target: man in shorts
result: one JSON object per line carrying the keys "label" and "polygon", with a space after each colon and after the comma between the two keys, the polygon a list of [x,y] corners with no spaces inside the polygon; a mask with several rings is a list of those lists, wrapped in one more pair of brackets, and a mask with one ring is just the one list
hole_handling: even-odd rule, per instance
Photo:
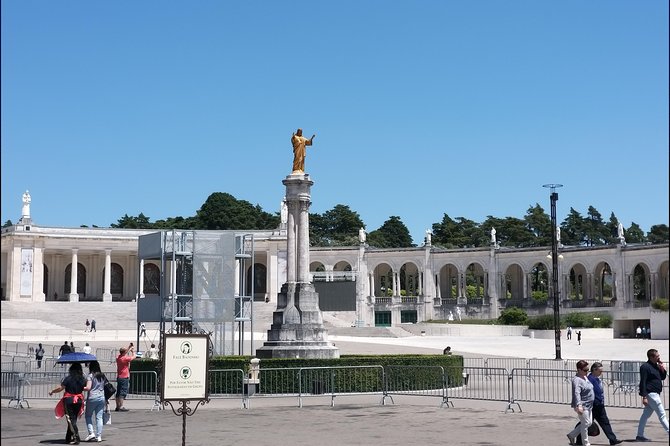
{"label": "man in shorts", "polygon": [[115,411],[126,411],[130,410],[124,407],[124,400],[128,393],[130,381],[130,364],[136,357],[133,343],[130,343],[128,347],[121,347],[119,350],[119,354],[116,358],[117,368],[117,379],[116,406]]}

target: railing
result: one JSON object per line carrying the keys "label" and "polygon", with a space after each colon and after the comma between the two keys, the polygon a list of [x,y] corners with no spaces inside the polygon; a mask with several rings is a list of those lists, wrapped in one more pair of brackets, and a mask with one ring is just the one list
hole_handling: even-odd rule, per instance
{"label": "railing", "polygon": [[[209,374],[210,398],[241,398],[243,408],[249,408],[249,399],[276,397],[296,397],[301,408],[305,397],[329,397],[331,408],[337,396],[356,395],[381,395],[381,406],[395,395],[439,398],[441,407],[453,404],[453,400],[460,399],[498,401],[506,403],[506,411],[521,410],[520,402],[555,404],[569,404],[571,400],[571,380],[575,373],[577,360],[525,359],[521,358],[464,358],[465,367],[379,365],[357,366],[285,368],[261,369],[252,391],[243,371],[238,369],[226,370],[211,370]],[[27,372],[3,370],[0,376],[1,397],[17,408],[28,406],[31,399],[44,399],[57,401],[60,395],[49,396],[48,392],[67,375],[66,369],[57,369]],[[640,361],[604,361],[612,369],[603,371],[602,380],[606,405],[611,407],[641,408],[641,400],[637,393]],[[160,409],[158,377],[155,371],[131,372],[131,384],[127,399],[152,401],[152,409]],[[668,385],[666,379],[661,397],[665,407],[669,406]],[[108,379],[114,381],[117,374],[109,372]],[[8,361],[2,366],[11,366]]]}

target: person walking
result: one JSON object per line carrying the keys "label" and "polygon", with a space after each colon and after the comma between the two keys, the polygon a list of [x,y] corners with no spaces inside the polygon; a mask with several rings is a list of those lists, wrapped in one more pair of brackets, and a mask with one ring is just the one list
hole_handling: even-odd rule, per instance
{"label": "person walking", "polygon": [[609,441],[609,445],[616,445],[621,443],[624,441],[618,439],[612,430],[610,422],[606,412],[604,400],[604,395],[601,378],[603,367],[602,363],[598,362],[594,362],[591,367],[591,372],[587,377],[593,386],[594,391],[593,414],[593,419],[599,424]]}
{"label": "person walking", "polygon": [[577,332],[577,335],[578,345],[581,345],[581,340],[582,334],[581,330]]}
{"label": "person walking", "polygon": [[140,336],[142,337],[146,337],[146,326],[144,322],[143,321],[140,325]]}
{"label": "person walking", "polygon": [[90,322],[88,318],[87,318],[85,323],[86,329],[85,327],[85,332],[89,332],[90,330]]}
{"label": "person walking", "polygon": [[572,388],[572,397],[571,406],[577,414],[580,422],[571,432],[566,435],[571,445],[576,445],[577,435],[581,434],[582,442],[583,446],[590,446],[588,435],[588,429],[592,422],[592,411],[594,399],[594,389],[592,383],[586,378],[589,371],[587,360],[579,360],[576,365],[577,371],[571,382]]}
{"label": "person walking", "polygon": [[97,332],[96,327],[96,323],[95,319],[92,319],[91,322],[91,332]]}
{"label": "person walking", "polygon": [[115,411],[128,411],[128,409],[124,407],[124,400],[128,393],[130,381],[130,363],[136,358],[133,343],[130,343],[128,347],[121,347],[119,350],[119,354],[116,359],[117,369],[117,382],[116,405]]}
{"label": "person walking", "polygon": [[41,367],[42,361],[45,351],[41,343],[39,343],[37,348],[35,351],[35,356],[37,363],[37,368],[40,369]]}
{"label": "person walking", "polygon": [[65,440],[65,444],[80,444],[80,438],[77,423],[77,418],[82,414],[84,407],[84,401],[83,392],[86,386],[86,380],[83,375],[82,367],[80,363],[74,363],[70,366],[68,375],[62,380],[60,385],[49,392],[49,396],[64,391],[64,395],[58,402],[55,410],[57,419],[65,416],[67,423],[67,428]]}
{"label": "person walking", "polygon": [[[84,441],[94,441],[102,442],[103,420],[103,414],[105,409],[106,403],[104,392],[104,386],[107,379],[101,371],[100,365],[98,361],[92,361],[89,365],[89,373],[86,386],[88,393],[86,401],[85,417],[88,433],[88,435]],[[93,419],[94,415],[96,423],[94,429]]]}
{"label": "person walking", "polygon": [[571,340],[572,336],[572,327],[570,326],[568,326],[567,329],[566,339],[569,340]]}
{"label": "person walking", "polygon": [[670,434],[670,429],[663,402],[660,395],[663,388],[663,382],[668,375],[660,355],[656,349],[648,349],[647,354],[648,360],[640,366],[640,374],[639,395],[642,396],[643,411],[639,421],[636,438],[637,442],[645,442],[652,441],[644,436],[644,431],[648,420],[652,413],[656,412],[660,422],[666,432]]}

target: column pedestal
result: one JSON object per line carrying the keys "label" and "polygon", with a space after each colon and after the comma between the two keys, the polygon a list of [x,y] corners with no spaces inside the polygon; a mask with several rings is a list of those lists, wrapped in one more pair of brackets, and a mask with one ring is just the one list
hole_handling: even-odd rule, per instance
{"label": "column pedestal", "polygon": [[309,280],[309,233],[308,210],[311,203],[310,189],[313,184],[308,175],[302,173],[288,175],[283,183],[286,187],[286,202],[288,210],[287,227],[287,283],[283,284],[277,299],[277,309],[273,314],[273,323],[267,333],[267,340],[262,347],[256,350],[256,357],[261,358],[339,358],[339,350],[328,341],[327,332],[323,325],[322,313],[319,307],[319,298],[314,286]]}

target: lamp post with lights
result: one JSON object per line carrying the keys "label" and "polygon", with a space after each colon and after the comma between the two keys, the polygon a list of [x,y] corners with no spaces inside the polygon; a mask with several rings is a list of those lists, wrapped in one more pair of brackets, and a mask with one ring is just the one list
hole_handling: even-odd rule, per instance
{"label": "lamp post with lights", "polygon": [[556,234],[556,203],[558,199],[558,194],[555,189],[562,187],[562,184],[545,184],[542,186],[551,190],[550,194],[552,238],[551,250],[552,266],[552,284],[554,324],[555,338],[555,359],[561,360],[561,341],[560,318],[560,305],[558,285],[558,244]]}

